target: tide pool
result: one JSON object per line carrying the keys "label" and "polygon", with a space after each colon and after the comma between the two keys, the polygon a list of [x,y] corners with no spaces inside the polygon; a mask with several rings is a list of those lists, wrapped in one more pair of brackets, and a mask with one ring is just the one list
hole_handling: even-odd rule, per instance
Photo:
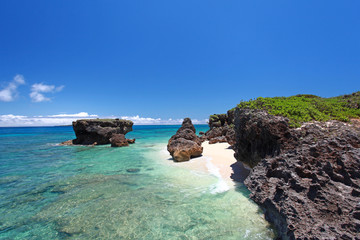
{"label": "tide pool", "polygon": [[[265,220],[262,211],[249,199],[247,190],[241,183],[234,189],[222,192],[213,191],[218,182],[216,176],[179,167],[178,163],[171,161],[165,151],[168,140],[180,126],[134,126],[134,131],[127,134],[127,138],[136,138],[136,143],[128,147],[112,148],[108,145],[100,146],[58,146],[60,142],[75,138],[72,127],[6,128],[0,128],[0,239],[273,239],[275,235],[274,231]],[[209,127],[199,124],[196,131],[206,131]]]}

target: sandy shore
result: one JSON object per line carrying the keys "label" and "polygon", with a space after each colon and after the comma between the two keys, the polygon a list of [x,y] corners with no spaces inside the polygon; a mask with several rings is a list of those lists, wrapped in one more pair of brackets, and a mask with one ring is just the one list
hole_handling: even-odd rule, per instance
{"label": "sandy shore", "polygon": [[180,165],[178,166],[189,168],[192,170],[207,172],[215,176],[219,179],[219,188],[223,190],[227,190],[234,187],[236,184],[236,182],[242,182],[248,174],[249,170],[245,169],[241,164],[237,162],[234,156],[234,151],[230,147],[229,143],[223,143],[209,144],[207,140],[202,144],[203,148],[203,155],[200,157],[191,159],[187,162],[176,163]]}

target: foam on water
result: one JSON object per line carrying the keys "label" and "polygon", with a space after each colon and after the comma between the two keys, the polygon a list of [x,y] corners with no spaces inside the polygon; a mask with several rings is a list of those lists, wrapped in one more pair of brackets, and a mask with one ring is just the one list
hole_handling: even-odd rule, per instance
{"label": "foam on water", "polygon": [[210,187],[212,195],[213,194],[224,192],[229,190],[230,188],[229,186],[223,178],[219,171],[220,169],[211,162],[211,158],[210,157],[206,157],[206,165],[208,169],[211,174],[218,178],[218,180],[216,184]]}

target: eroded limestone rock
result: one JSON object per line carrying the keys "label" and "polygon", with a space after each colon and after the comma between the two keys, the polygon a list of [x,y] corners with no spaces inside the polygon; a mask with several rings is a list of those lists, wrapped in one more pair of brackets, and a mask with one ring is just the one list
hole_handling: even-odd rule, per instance
{"label": "eroded limestone rock", "polygon": [[191,158],[201,156],[203,149],[201,146],[201,140],[196,134],[195,128],[189,118],[185,118],[181,126],[178,130],[176,134],[171,137],[168,143],[167,148],[174,160],[178,162],[183,161],[187,161]]}

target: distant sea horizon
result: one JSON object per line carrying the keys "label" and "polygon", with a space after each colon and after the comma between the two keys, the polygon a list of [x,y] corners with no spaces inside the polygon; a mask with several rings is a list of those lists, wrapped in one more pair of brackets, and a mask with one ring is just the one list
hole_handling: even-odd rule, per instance
{"label": "distant sea horizon", "polygon": [[[45,127],[43,128],[50,127],[72,127],[72,124],[68,124],[70,125],[48,125],[30,126],[0,126],[0,128],[18,128],[25,127],[23,128],[34,127]],[[179,124],[134,124],[133,127],[136,126],[181,126],[180,122]],[[194,126],[206,126],[209,124],[194,124]]]}

